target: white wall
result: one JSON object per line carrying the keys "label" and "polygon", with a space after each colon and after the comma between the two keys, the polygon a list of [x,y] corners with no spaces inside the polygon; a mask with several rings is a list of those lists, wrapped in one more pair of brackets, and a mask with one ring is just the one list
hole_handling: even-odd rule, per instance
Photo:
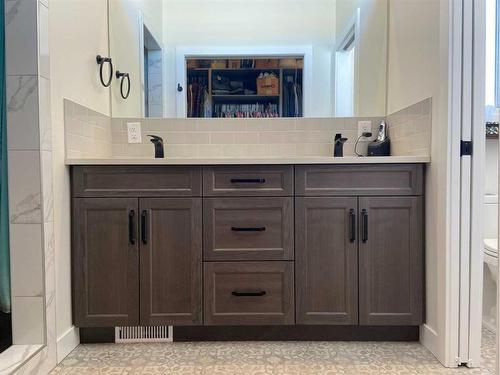
{"label": "white wall", "polygon": [[388,113],[392,113],[428,97],[432,97],[432,129],[431,164],[428,165],[426,175],[426,310],[426,323],[421,332],[421,340],[442,362],[452,365],[455,358],[449,358],[446,353],[447,341],[452,331],[446,318],[448,303],[446,289],[449,268],[448,259],[450,249],[448,221],[449,199],[449,143],[450,131],[448,127],[448,65],[449,25],[448,21],[449,3],[445,0],[389,0],[389,43],[388,72]]}
{"label": "white wall", "polygon": [[175,103],[177,82],[175,68],[175,48],[181,46],[262,46],[313,45],[313,84],[314,96],[312,116],[332,116],[331,79],[331,51],[334,44],[335,22],[334,0],[209,0],[166,0],[164,8],[164,42],[166,46],[167,62],[166,60],[167,117],[176,117]]}
{"label": "white wall", "polygon": [[97,54],[108,55],[107,0],[51,0],[49,25],[51,69],[51,107],[54,156],[53,176],[54,180],[55,259],[56,263],[56,301],[58,354],[59,360],[77,342],[78,336],[72,328],[71,303],[70,240],[70,191],[69,168],[64,165],[64,123],[63,98],[67,98],[107,115],[110,114],[109,90],[101,86],[98,76],[98,68],[95,58]]}
{"label": "white wall", "polygon": [[142,33],[139,14],[142,13],[142,20],[157,42],[161,45],[163,36],[163,0],[109,0],[109,26],[110,54],[117,69],[130,74],[131,88],[129,97],[125,100],[120,96],[120,81],[115,79],[111,86],[111,105],[114,117],[142,117],[142,100],[141,93],[142,89],[141,80],[143,73],[141,67],[141,57],[143,53],[141,46]]}
{"label": "white wall", "polygon": [[[358,47],[357,90],[355,105],[355,116],[384,116],[386,112],[386,94],[387,48],[388,0],[336,0],[335,12],[336,16],[336,34],[338,39],[346,32],[356,15],[358,7],[360,11],[360,17]],[[342,40],[336,40],[338,44]]]}

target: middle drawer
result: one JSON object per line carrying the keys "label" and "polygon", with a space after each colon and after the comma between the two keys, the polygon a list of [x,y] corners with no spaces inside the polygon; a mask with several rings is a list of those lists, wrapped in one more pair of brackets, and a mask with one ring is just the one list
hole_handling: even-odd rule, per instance
{"label": "middle drawer", "polygon": [[272,198],[206,198],[203,203],[204,229],[204,260],[294,260],[294,231],[293,198],[287,197],[274,197]]}

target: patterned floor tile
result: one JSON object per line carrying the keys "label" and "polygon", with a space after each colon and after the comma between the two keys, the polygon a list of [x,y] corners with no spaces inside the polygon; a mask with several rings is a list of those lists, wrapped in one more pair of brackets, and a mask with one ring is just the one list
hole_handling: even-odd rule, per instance
{"label": "patterned floor tile", "polygon": [[115,375],[157,375],[161,374],[194,375],[324,375],[334,374],[363,375],[382,374],[386,375],[445,374],[494,374],[495,354],[495,334],[485,330],[483,334],[483,359],[481,368],[469,369],[465,368],[451,369],[444,368],[427,349],[418,343],[410,342],[215,342],[203,342],[160,344],[94,344],[80,345],[51,373],[55,375],[83,375],[92,374]]}

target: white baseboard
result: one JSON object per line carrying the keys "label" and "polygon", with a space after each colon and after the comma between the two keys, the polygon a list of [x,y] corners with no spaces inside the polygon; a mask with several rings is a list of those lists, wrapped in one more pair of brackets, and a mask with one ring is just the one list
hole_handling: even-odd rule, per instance
{"label": "white baseboard", "polygon": [[420,325],[420,340],[421,344],[429,350],[436,358],[442,362],[439,356],[439,352],[437,348],[438,346],[438,339],[437,334],[431,327],[426,324]]}
{"label": "white baseboard", "polygon": [[80,343],[79,330],[77,327],[73,326],[57,338],[57,362],[59,363]]}

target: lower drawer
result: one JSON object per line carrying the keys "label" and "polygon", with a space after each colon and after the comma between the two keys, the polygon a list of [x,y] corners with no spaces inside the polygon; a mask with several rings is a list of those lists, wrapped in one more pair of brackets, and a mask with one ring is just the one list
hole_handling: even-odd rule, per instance
{"label": "lower drawer", "polygon": [[294,313],[294,271],[293,262],[216,262],[212,263],[204,263],[204,313],[206,325],[261,325],[294,324],[295,320]]}

